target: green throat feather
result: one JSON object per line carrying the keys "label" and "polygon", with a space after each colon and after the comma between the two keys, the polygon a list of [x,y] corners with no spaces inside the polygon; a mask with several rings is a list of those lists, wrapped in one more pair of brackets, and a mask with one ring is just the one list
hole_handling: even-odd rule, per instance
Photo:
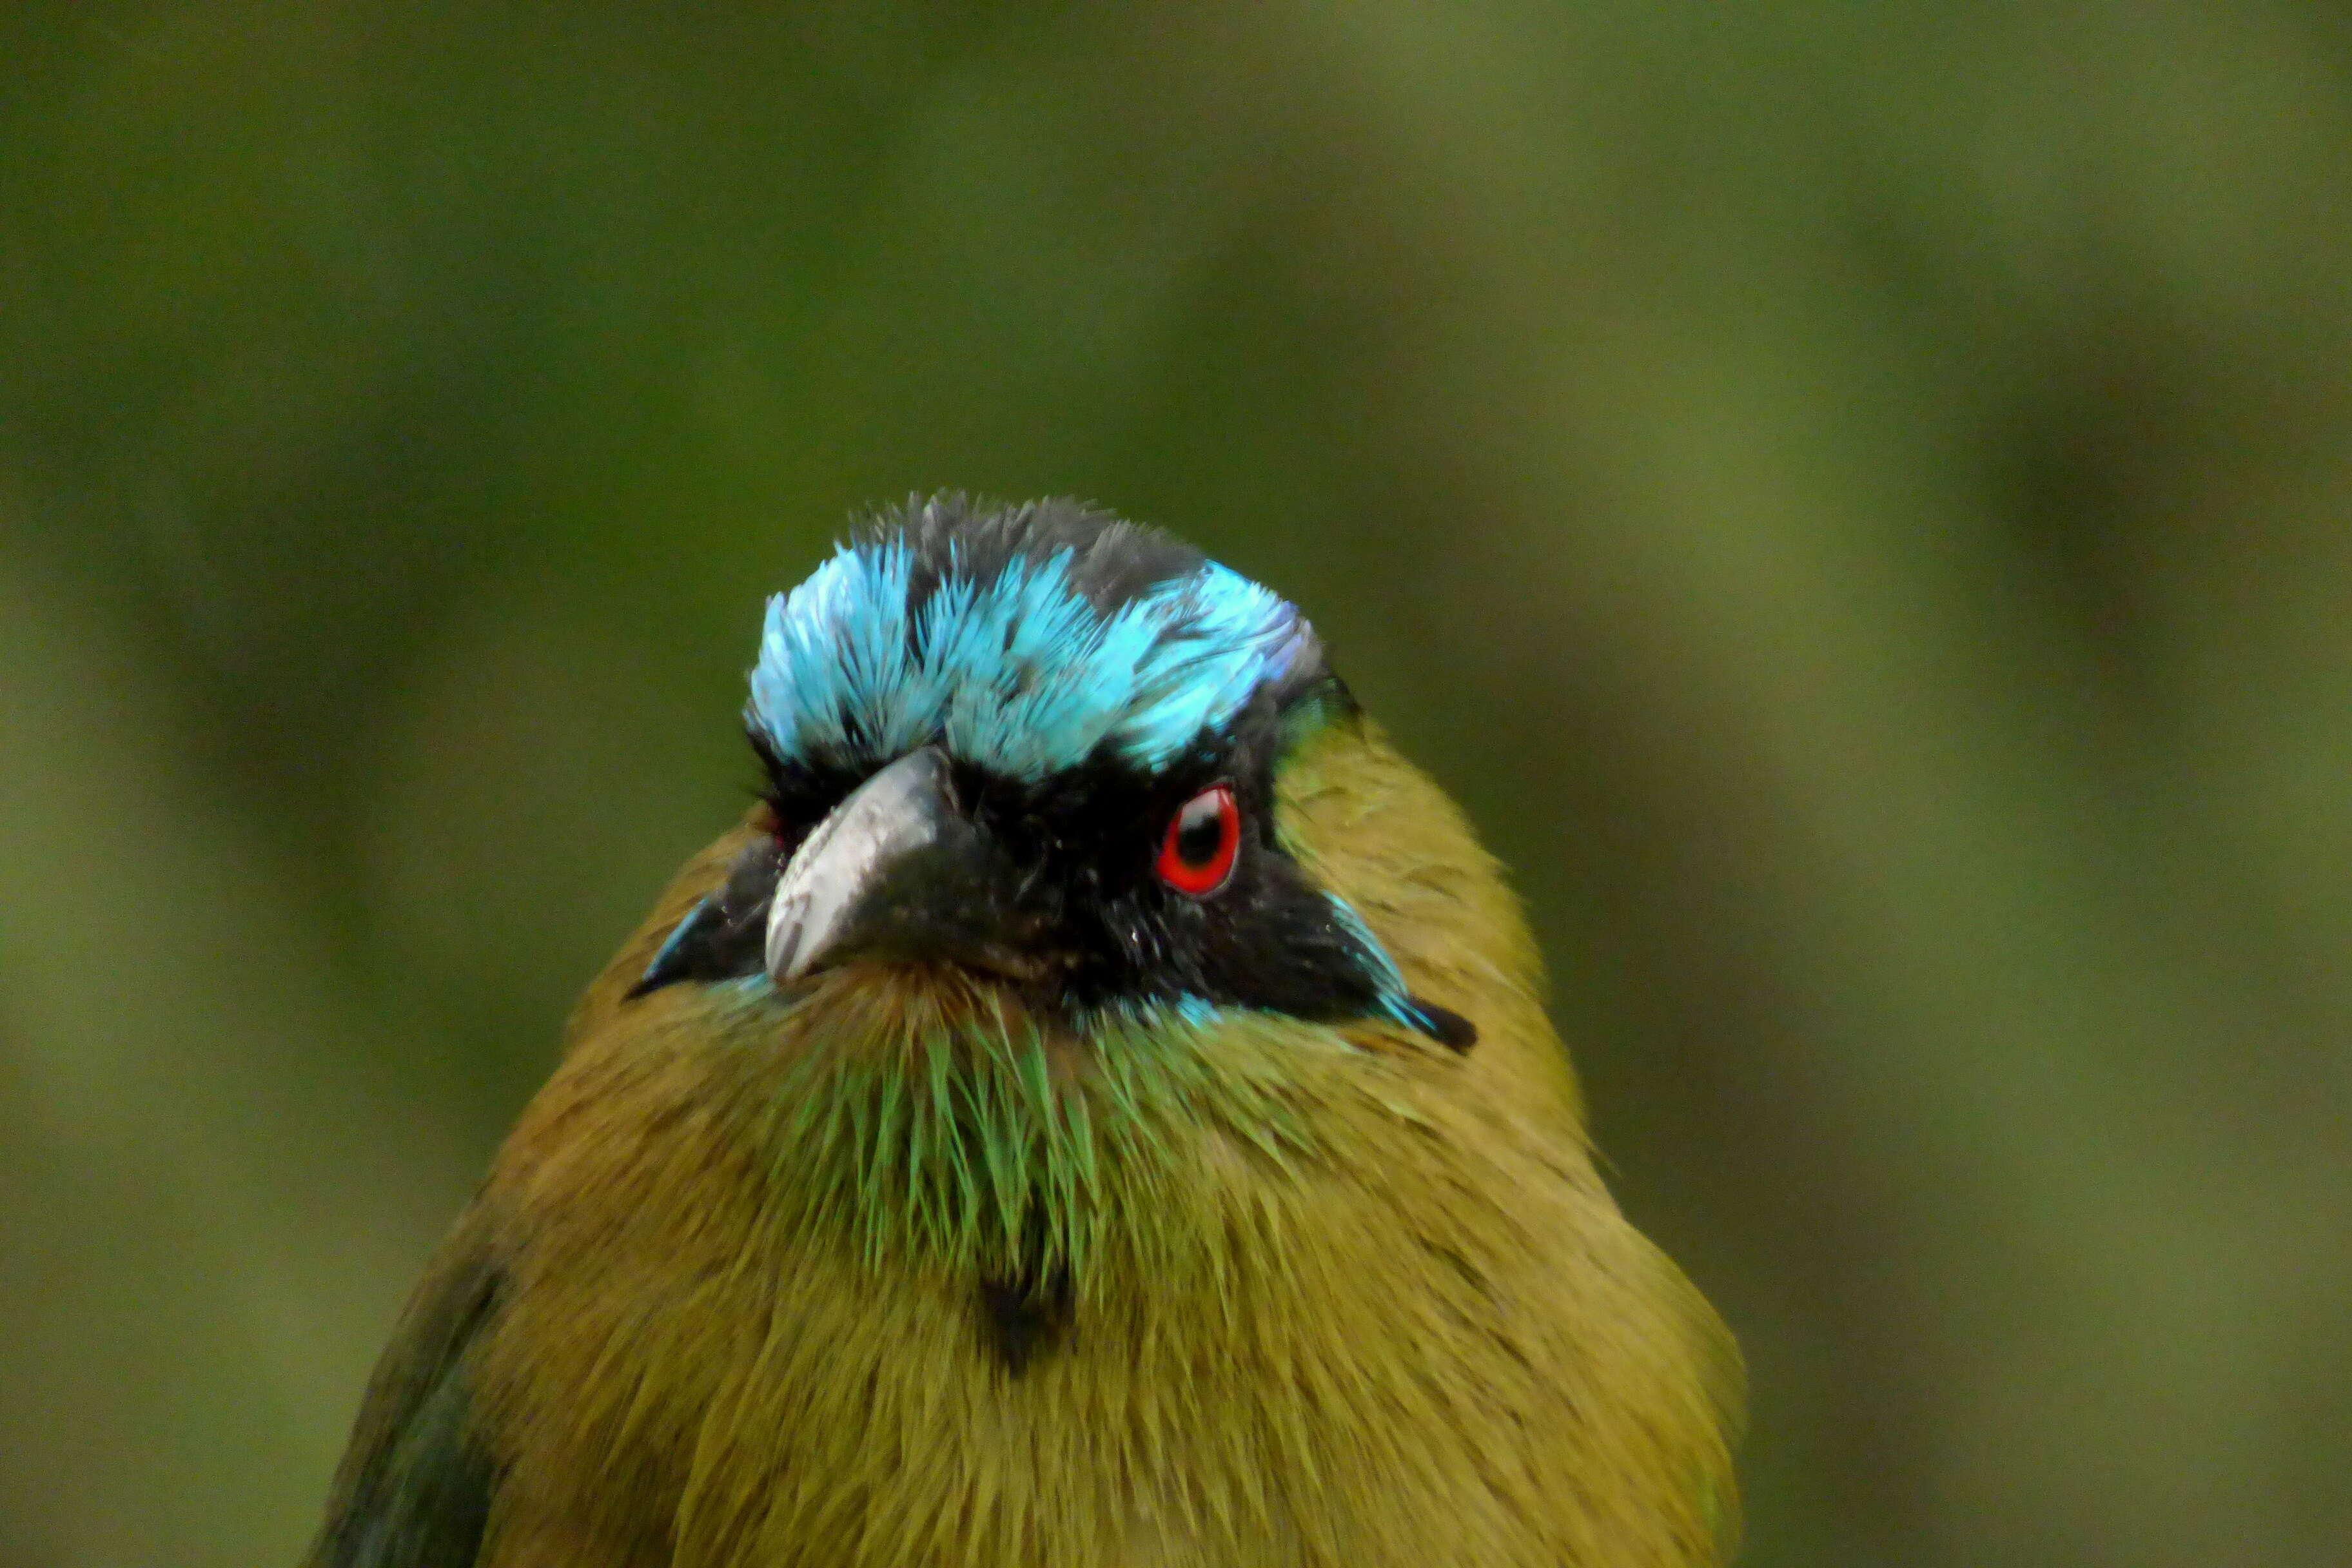
{"label": "green throat feather", "polygon": [[[1105,1009],[1074,1028],[1046,1026],[952,973],[890,982],[854,967],[829,975],[778,1020],[773,995],[745,994],[742,1038],[794,1055],[782,1074],[763,1077],[772,1219],[833,1238],[869,1267],[914,1265],[965,1276],[1032,1278],[1065,1272],[1082,1300],[1095,1293],[1108,1257],[1160,1278],[1217,1265],[1225,1205],[1202,1188],[1230,1185],[1235,1162],[1277,1173],[1317,1152],[1312,1102],[1335,1090],[1362,1096],[1363,1052],[1338,1031],[1276,1016],[1175,1005]],[[1318,1060],[1354,1057],[1353,1073],[1317,1072]]]}

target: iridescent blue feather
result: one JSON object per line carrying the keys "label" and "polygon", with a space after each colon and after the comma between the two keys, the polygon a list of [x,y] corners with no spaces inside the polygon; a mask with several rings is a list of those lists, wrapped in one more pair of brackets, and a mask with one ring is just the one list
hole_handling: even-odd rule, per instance
{"label": "iridescent blue feather", "polygon": [[1379,990],[1382,1010],[1392,1019],[1412,1029],[1425,1030],[1431,1026],[1431,1020],[1409,994],[1408,985],[1399,966],[1352,905],[1336,894],[1326,894],[1338,923],[1363,950],[1367,968]]}
{"label": "iridescent blue feather", "polygon": [[789,760],[887,758],[931,742],[1010,778],[1035,782],[1103,751],[1146,771],[1167,763],[1202,733],[1230,722],[1263,682],[1281,677],[1313,640],[1297,609],[1268,590],[1213,562],[1106,610],[1094,605],[1070,579],[1071,552],[1012,559],[992,581],[950,572],[919,605],[909,604],[916,563],[904,543],[887,542],[845,547],[799,587],[770,602],[759,662],[751,676],[751,716],[779,756]]}
{"label": "iridescent blue feather", "polygon": [[[797,588],[770,600],[758,664],[751,673],[749,716],[780,762],[874,767],[929,743],[1005,777],[1033,784],[1103,754],[1149,773],[1234,721],[1260,688],[1320,659],[1310,626],[1280,596],[1219,564],[1191,555],[1167,577],[1103,592],[1098,573],[1080,583],[1072,548],[1021,549],[982,570],[958,539],[926,553],[888,533],[845,545]],[[1331,910],[1376,990],[1381,1013],[1412,1029],[1432,1026],[1391,955],[1351,906],[1332,895]],[[1175,1002],[1187,1017],[1214,1016],[1215,1005],[1194,996]]]}

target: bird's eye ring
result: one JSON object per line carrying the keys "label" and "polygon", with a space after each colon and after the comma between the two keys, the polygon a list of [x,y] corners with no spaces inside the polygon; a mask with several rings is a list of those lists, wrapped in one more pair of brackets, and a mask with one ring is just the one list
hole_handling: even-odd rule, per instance
{"label": "bird's eye ring", "polygon": [[1170,887],[1192,898],[1204,899],[1219,891],[1231,878],[1238,854],[1241,833],[1240,812],[1232,788],[1221,783],[1199,793],[1170,818],[1155,866],[1158,876]]}

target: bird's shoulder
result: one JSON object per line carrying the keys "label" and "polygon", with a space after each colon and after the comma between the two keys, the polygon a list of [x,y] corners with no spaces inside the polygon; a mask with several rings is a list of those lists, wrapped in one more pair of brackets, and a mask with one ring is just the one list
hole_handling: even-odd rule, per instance
{"label": "bird's shoulder", "polygon": [[488,1208],[478,1202],[460,1218],[412,1296],[371,1379],[353,1435],[332,1486],[326,1521],[306,1561],[306,1568],[465,1568],[478,1554],[492,1500],[493,1466],[475,1405],[475,1353],[505,1291],[505,1275]]}

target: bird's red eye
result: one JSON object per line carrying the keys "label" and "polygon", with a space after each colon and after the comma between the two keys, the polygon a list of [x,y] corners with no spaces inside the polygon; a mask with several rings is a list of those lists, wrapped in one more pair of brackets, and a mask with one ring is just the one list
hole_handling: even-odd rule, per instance
{"label": "bird's red eye", "polygon": [[1240,844],[1240,813],[1231,787],[1220,784],[1200,793],[1180,808],[1170,820],[1156,863],[1157,873],[1167,885],[1192,898],[1204,898],[1221,890],[1232,874]]}

